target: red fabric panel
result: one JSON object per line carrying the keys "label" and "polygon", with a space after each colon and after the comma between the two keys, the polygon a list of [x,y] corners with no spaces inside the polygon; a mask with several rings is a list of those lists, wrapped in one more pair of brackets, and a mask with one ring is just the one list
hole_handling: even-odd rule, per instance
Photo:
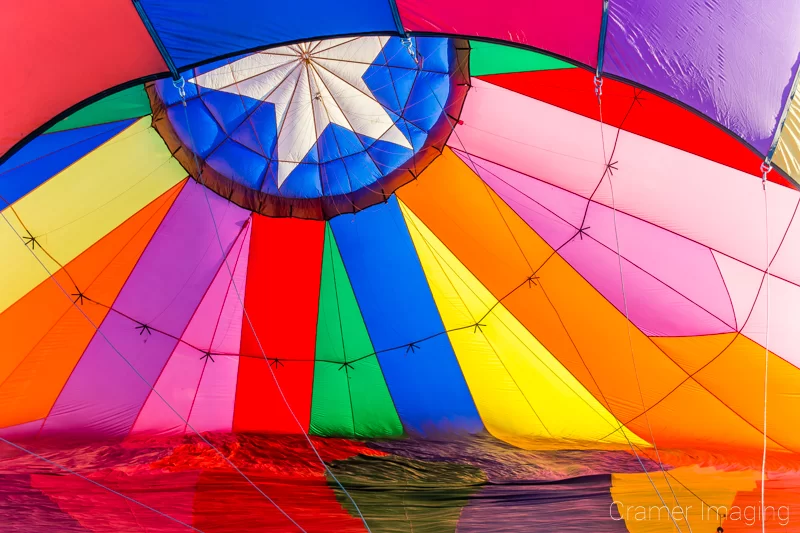
{"label": "red fabric panel", "polygon": [[405,29],[412,31],[444,33],[514,42],[534,47],[592,66],[596,65],[599,35],[602,16],[602,0],[565,0],[558,2],[551,0],[495,0],[490,2],[457,0],[396,0]]}
{"label": "red fabric panel", "polygon": [[[760,176],[761,159],[737,139],[712,123],[668,100],[621,82],[605,78],[602,89],[603,122],[646,137],[756,176]],[[594,89],[594,74],[582,69],[564,69],[480,76],[482,80],[599,121],[599,108]],[[789,183],[776,172],[770,172],[769,180],[790,187]]]}
{"label": "red fabric panel", "polygon": [[292,409],[306,432],[309,424],[315,351],[316,328],[325,222],[287,218],[271,218],[254,214],[245,295],[245,308],[257,334],[258,339],[245,319],[242,329],[241,351],[233,425],[234,431],[252,431],[282,433],[299,433],[299,429],[282,399],[258,344],[259,339],[268,358],[286,359],[271,366]]}
{"label": "red fabric panel", "polygon": [[0,72],[5,73],[0,88],[0,156],[28,134],[68,108],[106,89],[143,76],[165,71],[166,67],[130,0],[27,0],[4,2],[0,19]]}

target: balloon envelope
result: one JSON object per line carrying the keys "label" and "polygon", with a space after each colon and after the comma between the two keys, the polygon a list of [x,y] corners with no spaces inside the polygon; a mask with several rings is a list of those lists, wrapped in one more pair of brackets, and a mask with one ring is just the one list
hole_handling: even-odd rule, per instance
{"label": "balloon envelope", "polygon": [[[13,530],[111,531],[414,530],[445,531],[668,531],[688,525],[746,527],[762,496],[762,453],[767,455],[763,489],[778,528],[796,505],[800,344],[794,318],[800,310],[796,78],[799,8],[774,0],[757,16],[738,4],[716,10],[691,3],[573,1],[564,6],[503,0],[491,8],[405,0],[385,4],[352,0],[256,8],[247,0],[192,3],[142,0],[134,6],[63,6],[64,46],[46,55],[37,36],[56,33],[58,10],[46,13],[32,36],[14,29],[14,43],[35,42],[25,54],[9,54],[0,162],[0,277],[0,437],[6,448],[0,464],[0,490],[11,497],[0,513]],[[19,58],[44,60],[50,93]],[[638,514],[674,502],[682,513]],[[31,8],[13,7],[18,20]]]}

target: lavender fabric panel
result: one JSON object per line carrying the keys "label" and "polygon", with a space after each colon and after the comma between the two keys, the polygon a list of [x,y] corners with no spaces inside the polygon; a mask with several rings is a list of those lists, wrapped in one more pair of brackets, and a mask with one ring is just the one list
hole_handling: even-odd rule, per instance
{"label": "lavender fabric panel", "polygon": [[769,150],[785,102],[788,97],[800,57],[800,3],[795,0],[728,0],[610,0],[604,70],[663,93],[699,111],[729,129],[764,154]]}
{"label": "lavender fabric panel", "polygon": [[[178,341],[159,331],[180,337],[220,267],[222,257],[203,187],[189,180],[143,254],[113,306],[117,312],[111,311],[90,343],[44,424],[43,434],[68,434],[74,430],[98,436],[121,436],[127,434],[151,389],[115,351],[119,351],[150,385],[154,384]],[[228,250],[240,232],[249,213],[209,192],[208,195],[223,245]],[[150,331],[143,330],[137,322],[148,325]]]}
{"label": "lavender fabric panel", "polygon": [[0,428],[0,437],[1,437],[15,443],[21,441],[31,439],[36,437],[43,424],[43,420],[41,419],[3,428]]}

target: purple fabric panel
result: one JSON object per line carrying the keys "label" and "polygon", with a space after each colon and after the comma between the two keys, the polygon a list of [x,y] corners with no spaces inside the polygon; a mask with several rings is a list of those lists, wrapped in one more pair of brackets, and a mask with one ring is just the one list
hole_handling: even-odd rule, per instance
{"label": "purple fabric panel", "polygon": [[[190,180],[186,185],[145,251],[113,306],[118,313],[110,312],[100,329],[114,348],[100,335],[95,335],[55,404],[44,425],[43,434],[76,434],[101,436],[122,436],[128,433],[140,408],[151,390],[113,349],[118,350],[150,384],[154,384],[176,344],[174,339],[155,331],[148,333],[136,328],[137,323],[119,314],[123,313],[153,328],[180,337],[219,268],[222,258],[203,187]],[[250,213],[208,192],[223,244],[228,250],[237,236]]]}
{"label": "purple fabric panel", "polygon": [[42,426],[44,420],[40,419],[0,429],[0,436],[12,442],[16,443],[35,438]]}
{"label": "purple fabric panel", "polygon": [[765,155],[770,145],[784,104],[790,91],[800,56],[800,3],[796,0],[649,0],[610,0],[604,70],[665,94],[699,111],[734,132]]}
{"label": "purple fabric panel", "polygon": [[680,336],[703,335],[734,331],[724,323],[624,258],[622,264],[625,287],[625,300],[622,294],[618,257],[615,249],[609,249],[587,235],[582,240],[576,237],[560,250],[559,254],[599,292],[623,314],[627,303],[630,321],[648,336]]}
{"label": "purple fabric panel", "polygon": [[504,532],[528,531],[535,532],[566,532],[624,533],[628,531],[623,520],[614,520],[618,517],[611,493],[611,475],[595,475],[549,483],[488,485],[463,508],[458,522],[455,533],[475,533],[489,531]]}
{"label": "purple fabric panel", "polygon": [[[5,533],[92,533],[89,529],[85,528],[65,511],[60,508],[58,504],[40,490],[32,485],[31,474],[13,474],[1,473],[0,478],[0,529]],[[49,477],[55,480],[65,479],[67,475],[50,475]]]}
{"label": "purple fabric panel", "polygon": [[592,202],[589,207],[585,224],[587,234],[616,253],[616,234],[619,235],[621,255],[668,286],[721,320],[733,331],[736,327],[736,321],[730,297],[711,250],[707,247],[625,213],[617,212],[615,233],[614,211],[605,206]]}

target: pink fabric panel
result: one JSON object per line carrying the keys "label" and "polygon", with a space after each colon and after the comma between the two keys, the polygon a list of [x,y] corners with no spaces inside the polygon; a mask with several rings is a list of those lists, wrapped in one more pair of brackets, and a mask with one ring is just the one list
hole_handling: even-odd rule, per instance
{"label": "pink fabric panel", "polygon": [[[218,431],[231,432],[232,426],[239,356],[214,356],[214,363],[207,363],[205,372],[202,377],[190,415],[189,422],[197,431]],[[239,297],[244,301],[251,233],[249,228],[245,233],[243,246],[236,262],[230,261],[235,287],[239,293],[238,297],[233,285],[229,286],[212,345],[214,352],[238,354],[240,350],[241,332],[243,325],[243,313]],[[230,280],[229,272],[225,269],[224,274]]]}
{"label": "pink fabric panel", "polygon": [[781,244],[778,252],[774,258],[770,268],[770,273],[793,283],[800,284],[800,214],[796,213]]}
{"label": "pink fabric panel", "polygon": [[[179,343],[173,352],[167,364],[163,370],[154,388],[164,399],[151,392],[134,425],[131,434],[142,433],[163,435],[184,433],[185,425],[181,418],[187,420],[205,364],[197,350],[183,343]],[[172,409],[180,413],[179,418]]]}
{"label": "pink fabric panel", "polygon": [[[189,418],[190,425],[198,432],[216,431],[221,432],[232,432],[232,425],[239,361],[239,357],[229,356],[215,356],[215,361],[207,364],[195,397]],[[187,428],[186,432],[191,434],[192,430]]]}
{"label": "pink fabric panel", "polygon": [[[618,209],[753,265],[764,267],[764,207],[760,179],[663,144],[623,131],[613,157],[618,170],[614,171],[614,190]],[[457,135],[450,136],[450,145],[491,161],[498,161],[513,169],[588,197],[597,186],[603,171],[603,153],[598,122],[475,79],[461,117],[464,123],[456,128]],[[788,225],[800,195],[797,191],[768,183],[771,248],[774,252]],[[607,179],[598,189],[593,199],[607,206],[612,204]],[[606,150],[610,155],[617,129],[605,126]]]}
{"label": "pink fabric panel", "polygon": [[719,253],[713,253],[730,296],[736,317],[737,325],[737,330],[741,330],[751,313],[763,278],[763,272],[741,262]]}
{"label": "pink fabric panel", "polygon": [[483,2],[458,0],[398,0],[397,4],[405,29],[417,32],[440,32],[471,37],[495,39],[528,45],[592,66],[596,66],[599,34],[602,17],[602,0],[569,0],[558,2],[547,0],[497,0],[493,2]]}
{"label": "pink fabric panel", "polygon": [[[685,298],[627,260],[623,259],[623,270],[629,317],[632,323],[647,335],[656,336],[687,336],[731,332],[733,329]],[[624,315],[625,310],[619,270],[618,257],[615,250],[607,248],[592,238],[574,239],[561,249],[559,254]]]}
{"label": "pink fabric panel", "polygon": [[[620,254],[634,264],[715,317],[718,328],[722,322],[728,331],[735,329],[736,323],[731,301],[712,253],[708,248],[664,229],[618,211],[616,218],[616,224],[620,245]],[[585,224],[588,234],[616,253],[616,240],[613,209],[591,202]],[[663,309],[663,313],[675,313],[675,309]]]}
{"label": "pink fabric panel", "polygon": [[[769,299],[769,330],[768,346],[770,351],[783,358],[794,365],[800,367],[800,327],[798,327],[798,317],[800,317],[800,286],[785,281],[781,279],[770,276]],[[750,317],[742,330],[747,337],[765,346],[767,327],[767,296],[766,281],[762,286]]]}
{"label": "pink fabric panel", "polygon": [[[623,267],[631,321],[649,335],[696,335],[734,331],[736,325],[730,299],[710,249],[643,221],[618,212],[617,223],[620,236],[621,255],[627,260]],[[622,297],[612,209],[593,202],[587,203],[587,199],[477,157],[455,152],[541,236],[555,249],[572,239],[559,253],[600,292],[624,314],[624,302]],[[579,227],[587,228],[582,238],[574,238]]]}
{"label": "pink fabric panel", "polygon": [[[208,366],[216,364],[217,357],[212,361],[205,359],[199,349],[210,349],[216,341],[216,332],[221,331],[220,342],[230,338],[230,327],[236,328],[232,304],[228,304],[229,292],[233,292],[230,273],[223,263],[191,320],[154,387],[164,399],[151,392],[134,425],[133,433],[173,434],[191,432],[173,410],[177,411],[185,421],[189,419],[203,378],[208,374],[209,383],[206,387],[208,393],[214,394],[214,390],[221,388],[229,392],[226,401],[215,409],[222,407],[218,413],[212,412],[201,415],[200,420],[211,426],[230,426],[232,420],[233,394],[235,387],[235,373],[231,374],[230,361],[222,363],[223,371],[221,376],[214,376],[216,369]],[[249,230],[243,232],[229,253],[227,258],[232,270],[238,269],[240,256],[247,255],[245,245]],[[233,383],[220,384],[218,380],[230,377],[234,376]],[[243,287],[244,273],[239,272],[240,282]],[[227,307],[228,315],[223,322],[223,315]],[[237,328],[241,332],[241,320]],[[203,430],[195,427],[198,432]]]}

